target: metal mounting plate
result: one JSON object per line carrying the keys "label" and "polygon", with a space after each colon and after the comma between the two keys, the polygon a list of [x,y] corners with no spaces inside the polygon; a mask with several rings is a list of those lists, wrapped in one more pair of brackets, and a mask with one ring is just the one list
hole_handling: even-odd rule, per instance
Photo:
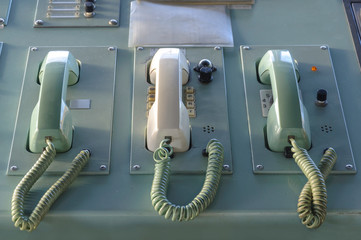
{"label": "metal mounting plate", "polygon": [[119,26],[119,22],[120,4],[119,2],[115,4],[113,1],[107,0],[103,0],[95,3],[96,7],[94,11],[94,16],[90,17],[84,17],[84,1],[80,0],[56,1],[42,0],[38,0],[37,5],[34,21],[34,27],[40,28],[49,27],[115,27]]}
{"label": "metal mounting plate", "polygon": [[[299,169],[292,158],[290,159],[285,158],[282,153],[272,152],[265,147],[265,137],[264,133],[267,122],[267,118],[262,116],[262,107],[264,107],[260,100],[260,91],[264,89],[271,89],[271,85],[263,85],[257,81],[257,77],[256,64],[269,49],[287,49],[298,63],[299,71],[301,78],[299,85],[300,90],[303,98],[303,102],[308,112],[311,130],[312,147],[308,152],[317,165],[321,157],[325,148],[332,147],[337,151],[338,159],[332,173],[337,174],[356,174],[356,167],[352,152],[342,108],[332,62],[328,46],[249,46],[245,47],[241,46],[241,57],[246,100],[251,146],[253,166],[254,173],[265,174],[291,174],[300,173]],[[322,88],[328,90],[328,105],[325,107],[318,107],[315,103],[317,90]],[[316,66],[318,71],[311,71],[312,66]]]}
{"label": "metal mounting plate", "polygon": [[31,167],[40,155],[28,152],[26,148],[31,115],[34,108],[38,100],[40,86],[37,81],[39,66],[46,55],[49,51],[60,50],[65,50],[69,51],[81,62],[79,82],[73,86],[69,86],[67,90],[67,106],[72,100],[91,99],[91,105],[88,109],[70,108],[73,121],[74,131],[72,148],[68,152],[62,153],[58,153],[46,173],[49,174],[61,174],[65,172],[73,158],[83,149],[90,149],[92,154],[89,162],[82,172],[82,174],[109,174],[111,141],[113,110],[115,79],[116,58],[117,52],[116,48],[109,50],[108,47],[31,47],[28,54],[27,63],[15,127],[10,155],[7,174],[10,175],[24,175]]}
{"label": "metal mounting plate", "polygon": [[[183,153],[175,153],[175,157],[171,161],[171,167],[172,173],[191,174],[201,174],[206,171],[207,163],[207,158],[202,156],[202,151],[206,146],[209,140],[213,138],[220,140],[224,147],[225,157],[224,162],[225,168],[223,172],[226,174],[232,174],[232,162],[227,103],[226,90],[223,61],[223,49],[216,50],[213,48],[187,48],[183,50],[190,63],[190,80],[183,88],[190,86],[195,89],[196,117],[190,118],[191,132],[191,149]],[[138,48],[135,52],[135,56],[133,88],[133,108],[131,142],[131,147],[130,170],[131,174],[153,174],[154,170],[153,152],[147,151],[145,143],[145,132],[147,124],[146,107],[147,91],[148,87],[153,86],[147,82],[147,64],[151,60],[157,49],[151,48]],[[213,74],[214,79],[211,83],[203,84],[198,81],[198,74],[193,69],[201,59],[209,59],[217,69]]]}
{"label": "metal mounting plate", "polygon": [[9,16],[9,14],[11,6],[12,0],[1,0],[0,3],[0,18],[3,19],[3,23],[0,23],[0,29],[7,25],[8,20]]}

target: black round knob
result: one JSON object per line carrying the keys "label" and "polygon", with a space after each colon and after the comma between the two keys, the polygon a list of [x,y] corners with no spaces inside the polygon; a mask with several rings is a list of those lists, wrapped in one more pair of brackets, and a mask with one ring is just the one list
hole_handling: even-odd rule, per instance
{"label": "black round knob", "polygon": [[89,13],[94,12],[95,7],[94,3],[90,2],[85,2],[84,4],[85,12]]}
{"label": "black round knob", "polygon": [[217,70],[213,65],[211,61],[207,59],[202,59],[194,69],[195,71],[199,72],[198,79],[200,82],[204,83],[208,83],[212,81],[213,79],[212,73]]}
{"label": "black round knob", "polygon": [[204,83],[208,83],[212,81],[213,79],[212,72],[213,72],[211,67],[201,67],[200,70],[199,81],[200,81]]}
{"label": "black round knob", "polygon": [[327,91],[324,89],[319,89],[317,92],[317,101],[324,102],[327,100]]}

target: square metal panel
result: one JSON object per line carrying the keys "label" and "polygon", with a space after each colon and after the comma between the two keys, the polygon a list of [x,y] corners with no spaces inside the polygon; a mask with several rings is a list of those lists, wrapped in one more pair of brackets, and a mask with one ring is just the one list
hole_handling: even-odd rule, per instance
{"label": "square metal panel", "polygon": [[[241,58],[246,100],[252,156],[253,170],[255,173],[266,174],[288,174],[301,173],[297,165],[292,158],[285,158],[282,153],[272,152],[266,147],[264,130],[266,130],[267,118],[263,116],[263,108],[267,108],[267,104],[262,104],[260,94],[264,89],[271,89],[271,85],[264,85],[257,81],[257,63],[269,49],[285,49],[289,50],[292,56],[298,63],[300,78],[299,86],[304,104],[308,112],[311,131],[312,145],[309,154],[317,165],[320,160],[324,150],[328,147],[332,147],[336,150],[338,157],[332,173],[341,174],[356,174],[356,167],[351,148],[336,80],[329,50],[327,46],[241,46]],[[319,107],[315,104],[317,89],[326,89],[328,93],[328,105],[325,107]],[[318,70],[312,71],[314,65]]]}
{"label": "square metal panel", "polygon": [[36,161],[40,155],[32,153],[27,150],[28,133],[30,125],[31,114],[38,100],[40,87],[37,81],[39,66],[46,55],[49,51],[62,50],[70,51],[81,63],[80,72],[80,78],[78,83],[72,86],[68,86],[66,103],[68,103],[74,100],[89,99],[92,101],[89,109],[70,109],[72,115],[74,131],[73,136],[73,143],[71,148],[68,152],[62,153],[58,153],[46,173],[49,174],[62,174],[69,166],[74,157],[83,149],[90,149],[92,154],[89,162],[83,170],[82,174],[109,174],[113,109],[114,97],[115,77],[116,59],[117,51],[115,48],[101,47],[32,47],[29,51],[17,117],[13,138],[7,173],[9,175],[22,175],[26,173]]}
{"label": "square metal panel", "polygon": [[6,25],[7,25],[8,20],[9,16],[9,14],[11,6],[12,0],[1,0],[0,3],[0,20],[1,18],[0,24],[0,28],[2,28]]}
{"label": "square metal panel", "polygon": [[65,1],[61,0],[38,0],[34,21],[34,27],[42,28],[43,27],[115,27],[119,26],[120,3],[108,0],[97,1],[95,4],[94,14],[90,17],[86,17],[85,14],[84,0],[69,0]]}
{"label": "square metal panel", "polygon": [[[209,140],[213,138],[220,140],[224,147],[225,158],[224,159],[224,174],[232,174],[232,162],[228,115],[225,79],[223,61],[223,51],[212,48],[184,48],[183,51],[190,64],[190,79],[188,83],[183,86],[183,101],[185,102],[185,94],[187,87],[193,87],[195,96],[195,117],[190,117],[191,133],[191,147],[187,152],[175,153],[175,157],[171,161],[171,167],[172,173],[191,174],[201,174],[205,173],[207,165],[207,158],[202,156],[202,151],[206,146]],[[145,135],[147,123],[146,109],[147,105],[147,89],[153,85],[147,82],[147,66],[150,62],[157,49],[151,48],[139,48],[135,52],[135,62],[134,67],[132,119],[131,147],[130,170],[131,174],[153,174],[154,168],[153,152],[146,150]],[[207,84],[203,84],[198,81],[198,73],[192,69],[203,59],[209,59],[217,69],[213,74],[214,80]]]}

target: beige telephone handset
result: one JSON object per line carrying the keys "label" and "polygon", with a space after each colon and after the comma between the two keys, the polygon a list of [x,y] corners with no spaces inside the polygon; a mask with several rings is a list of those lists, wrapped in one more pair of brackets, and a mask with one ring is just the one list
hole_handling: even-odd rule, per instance
{"label": "beige telephone handset", "polygon": [[149,112],[147,127],[147,149],[154,152],[158,147],[161,141],[166,138],[170,139],[170,143],[174,149],[175,152],[184,152],[188,150],[190,146],[190,135],[189,116],[186,108],[182,101],[182,86],[188,82],[189,70],[188,63],[184,55],[179,49],[173,48],[165,48],[157,51],[152,60],[149,70],[150,79],[151,83],[155,85],[156,96],[155,101]]}

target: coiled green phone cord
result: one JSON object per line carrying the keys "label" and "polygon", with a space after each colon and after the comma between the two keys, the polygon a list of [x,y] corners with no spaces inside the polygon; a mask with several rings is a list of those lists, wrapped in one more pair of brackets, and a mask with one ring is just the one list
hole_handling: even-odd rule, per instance
{"label": "coiled green phone cord", "polygon": [[206,150],[208,154],[208,164],[205,181],[201,191],[190,203],[184,206],[175,205],[168,200],[166,196],[170,172],[170,157],[173,153],[173,148],[167,144],[167,140],[162,141],[159,148],[155,150],[153,157],[155,162],[155,169],[154,178],[151,191],[151,198],[154,209],[161,215],[164,215],[166,219],[170,218],[174,221],[186,221],[194,219],[196,217],[211,204],[215,197],[219,183],[223,166],[224,152],[222,144],[217,139],[211,139],[207,145]]}
{"label": "coiled green phone cord", "polygon": [[40,200],[30,216],[25,216],[24,207],[25,197],[35,183],[43,174],[52,162],[56,154],[55,148],[51,141],[46,139],[47,146],[37,161],[19,183],[13,193],[11,210],[12,220],[15,224],[14,225],[22,230],[32,231],[38,226],[42,219],[56,200],[78,176],[81,170],[89,160],[90,156],[90,150],[84,150],[79,153],[72,162],[72,166],[50,187]]}
{"label": "coiled green phone cord", "polygon": [[315,164],[305,149],[299,147],[294,139],[291,138],[290,141],[293,147],[292,150],[294,152],[293,157],[302,171],[308,179],[308,180],[301,192],[298,202],[298,212],[303,224],[308,228],[318,228],[324,222],[327,212],[327,192],[325,182],[326,179],[330,173],[336,161],[337,157],[335,150],[332,148],[328,148],[325,152],[318,167]]}

